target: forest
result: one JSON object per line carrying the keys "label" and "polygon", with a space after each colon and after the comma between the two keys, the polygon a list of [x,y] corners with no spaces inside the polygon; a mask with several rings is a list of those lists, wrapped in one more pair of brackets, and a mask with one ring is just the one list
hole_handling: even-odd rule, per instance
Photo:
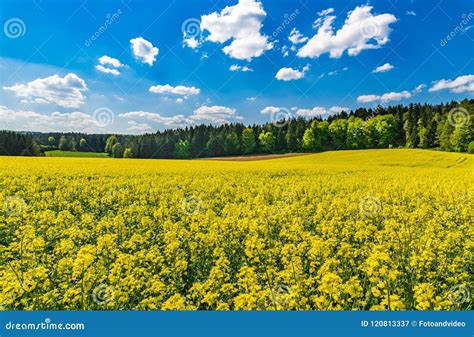
{"label": "forest", "polygon": [[472,114],[474,110],[474,99],[442,104],[418,104],[387,106],[379,106],[374,109],[361,108],[331,116],[324,120],[320,118],[307,119],[299,117],[261,125],[245,125],[241,123],[218,125],[201,125],[161,131],[140,135],[65,133],[53,132],[49,133],[0,131],[0,155],[33,156],[42,156],[47,151],[53,150],[91,152],[105,152],[115,158],[192,158],[245,155],[269,153],[311,152],[331,150],[405,147],[410,148],[431,148],[446,151],[465,152],[474,153]]}

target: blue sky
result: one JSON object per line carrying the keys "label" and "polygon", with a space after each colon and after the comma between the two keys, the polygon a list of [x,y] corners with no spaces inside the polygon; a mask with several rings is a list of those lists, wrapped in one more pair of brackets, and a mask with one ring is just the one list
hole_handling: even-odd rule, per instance
{"label": "blue sky", "polygon": [[114,1],[4,0],[0,5],[2,30],[0,37],[0,128],[33,131],[68,131],[140,133],[202,123],[242,122],[246,124],[261,123],[284,116],[326,117],[343,109],[415,102],[435,103],[474,97],[474,2],[465,0],[424,1],[420,0],[346,1],[274,0],[190,1]]}

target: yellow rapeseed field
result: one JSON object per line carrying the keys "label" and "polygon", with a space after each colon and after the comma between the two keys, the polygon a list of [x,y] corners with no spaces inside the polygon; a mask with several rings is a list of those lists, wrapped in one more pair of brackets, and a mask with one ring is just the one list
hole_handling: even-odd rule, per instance
{"label": "yellow rapeseed field", "polygon": [[36,158],[0,157],[0,306],[4,309],[118,309],[289,310],[390,310],[409,309],[438,310],[472,309],[473,273],[473,230],[472,221],[473,155],[420,150],[396,149],[329,152],[283,159],[245,162],[72,158]]}

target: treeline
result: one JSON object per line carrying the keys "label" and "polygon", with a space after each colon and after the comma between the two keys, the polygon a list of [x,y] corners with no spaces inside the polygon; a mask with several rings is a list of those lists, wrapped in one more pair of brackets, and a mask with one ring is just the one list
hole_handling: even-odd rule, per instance
{"label": "treeline", "polygon": [[25,133],[21,133],[10,131],[0,131],[0,155],[5,156],[5,155],[18,156],[38,156],[42,154],[41,148],[35,140],[35,139],[31,134]]}
{"label": "treeline", "polygon": [[[70,133],[35,133],[31,134],[42,151],[57,149],[71,151],[107,152],[111,157],[158,158],[190,158],[268,153],[278,153],[331,150],[401,147],[418,148],[437,148],[445,151],[474,152],[473,131],[473,120],[474,100],[465,100],[436,105],[420,104],[400,105],[370,109],[361,108],[349,113],[343,112],[323,120],[319,118],[308,120],[301,117],[262,125],[229,124],[218,126],[202,125],[173,130],[167,130],[145,135],[114,135]],[[17,137],[31,137],[26,134],[16,134]],[[10,146],[22,147],[10,142]],[[0,145],[3,137],[3,132],[0,136]],[[14,153],[20,156],[21,150]],[[11,137],[13,133],[7,132]]]}

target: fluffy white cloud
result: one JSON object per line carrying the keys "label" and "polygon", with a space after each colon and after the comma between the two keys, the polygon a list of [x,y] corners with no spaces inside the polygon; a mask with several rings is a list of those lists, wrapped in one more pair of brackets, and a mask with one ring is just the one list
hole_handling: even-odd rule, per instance
{"label": "fluffy white cloud", "polygon": [[111,74],[116,76],[120,75],[120,71],[117,68],[123,67],[123,65],[118,59],[110,57],[106,55],[102,56],[98,60],[100,64],[95,67],[98,71],[105,73]]}
{"label": "fluffy white cloud", "polygon": [[406,15],[415,16],[416,16],[416,12],[412,11],[406,11]]}
{"label": "fluffy white cloud", "polygon": [[348,55],[353,56],[358,55],[362,50],[379,48],[389,41],[389,35],[391,30],[389,25],[397,21],[395,16],[391,14],[387,14],[373,15],[371,12],[374,7],[367,5],[363,5],[357,7],[349,13],[342,27],[336,31],[333,26],[336,17],[328,15],[333,11],[324,11],[320,13],[321,17],[315,22],[315,27],[317,31],[316,35],[309,39],[307,43],[299,49],[297,56],[304,57],[316,58],[325,53],[329,53],[331,58],[339,58],[347,50]]}
{"label": "fluffy white cloud", "polygon": [[234,64],[235,65],[231,65],[229,69],[231,71],[235,71],[250,72],[254,70],[252,69],[247,66],[241,66]]}
{"label": "fluffy white cloud", "polygon": [[309,65],[307,65],[301,70],[299,70],[288,67],[281,68],[277,73],[275,76],[276,79],[284,81],[296,80],[304,78],[304,77],[306,73],[309,69]]}
{"label": "fluffy white cloud", "polygon": [[197,48],[199,46],[199,42],[196,38],[192,37],[188,37],[190,38],[184,38],[184,40],[183,40],[185,45],[190,48],[193,49]]}
{"label": "fluffy white cloud", "polygon": [[300,44],[305,42],[309,39],[308,38],[303,36],[296,28],[293,28],[290,33],[289,37],[288,38],[291,42],[293,44]]}
{"label": "fluffy white cloud", "polygon": [[99,71],[104,73],[108,73],[116,76],[120,75],[120,71],[116,70],[118,69],[108,68],[101,65],[96,65],[95,69],[96,68]]}
{"label": "fluffy white cloud", "polygon": [[24,131],[55,132],[86,132],[90,133],[99,132],[104,132],[105,125],[91,115],[78,111],[67,113],[54,112],[50,114],[42,114],[32,111],[18,110],[14,110],[4,106],[0,106],[0,119],[12,130]]}
{"label": "fluffy white cloud", "polygon": [[110,57],[106,55],[104,55],[98,59],[99,63],[104,66],[111,66],[117,68],[119,68],[123,66],[123,65],[118,59]]}
{"label": "fluffy white cloud", "polygon": [[169,117],[163,116],[162,117],[159,113],[155,113],[143,111],[134,111],[132,112],[128,112],[120,114],[119,113],[119,117],[126,118],[139,118],[148,120],[160,123],[169,126],[181,126],[191,124],[192,122],[182,115],[177,115]]}
{"label": "fluffy white cloud", "polygon": [[158,48],[153,46],[151,42],[148,41],[141,37],[138,37],[130,40],[131,45],[134,56],[143,63],[149,64],[151,66],[153,65],[159,52]]}
{"label": "fluffy white cloud", "polygon": [[474,92],[474,75],[466,75],[460,76],[453,80],[447,80],[443,79],[434,82],[432,86],[429,90],[431,92],[447,89],[454,93]]}
{"label": "fluffy white cloud", "polygon": [[268,106],[264,108],[259,112],[262,114],[274,114],[280,112],[281,108],[272,106]]}
{"label": "fluffy white cloud", "polygon": [[327,116],[339,113],[343,111],[349,111],[349,109],[344,107],[342,107],[334,106],[328,109],[324,107],[322,107],[316,106],[316,107],[309,109],[296,109],[296,114],[299,116],[308,118],[319,117]]}
{"label": "fluffy white cloud", "polygon": [[85,99],[83,92],[88,90],[85,81],[73,73],[69,73],[65,77],[61,78],[58,74],[44,78],[39,78],[25,84],[17,84],[8,87],[4,86],[3,89],[14,92],[16,96],[24,98],[30,102],[46,104],[54,104],[68,108],[76,108],[83,104]]}
{"label": "fluffy white cloud", "polygon": [[222,106],[202,106],[195,110],[193,114],[189,116],[179,115],[169,116],[171,117],[162,116],[158,113],[142,111],[135,111],[119,114],[119,117],[134,119],[143,119],[163,124],[167,126],[182,126],[191,125],[208,122],[215,124],[224,124],[229,123],[233,120],[238,119],[242,119],[242,117],[236,114],[236,110],[234,109]]}
{"label": "fluffy white cloud", "polygon": [[138,123],[135,121],[130,121],[128,122],[129,128],[128,126],[127,130],[136,133],[144,133],[148,132],[153,131],[153,129],[149,124],[143,123]]}
{"label": "fluffy white cloud", "polygon": [[160,85],[152,86],[149,89],[150,92],[160,94],[169,94],[185,96],[186,97],[190,95],[197,95],[200,93],[200,89],[193,86],[192,87],[188,87],[180,85],[174,87],[168,84],[164,85]]}
{"label": "fluffy white cloud", "polygon": [[273,48],[273,44],[269,41],[268,36],[262,35],[260,31],[263,21],[266,16],[262,3],[256,0],[240,0],[235,6],[227,6],[220,12],[215,12],[201,16],[201,21],[200,28],[202,32],[208,31],[209,35],[204,40],[222,44],[231,40],[231,43],[227,45],[223,48],[223,52],[232,58],[250,61],[252,58],[261,56],[264,52]]}
{"label": "fluffy white cloud", "polygon": [[359,103],[367,103],[379,101],[384,103],[392,101],[398,101],[402,99],[406,99],[412,97],[412,94],[408,91],[404,90],[406,91],[398,92],[392,92],[386,93],[382,95],[362,95],[356,98]]}
{"label": "fluffy white cloud", "polygon": [[357,101],[360,103],[367,103],[374,102],[380,100],[381,96],[377,95],[369,94],[371,95],[361,95],[357,97]]}
{"label": "fluffy white cloud", "polygon": [[225,124],[230,123],[232,119],[242,119],[242,117],[236,114],[236,110],[232,108],[221,106],[202,106],[195,110],[193,115],[189,116],[189,118],[195,121],[203,122],[207,121],[216,124]]}
{"label": "fluffy white cloud", "polygon": [[333,113],[339,113],[343,111],[348,112],[350,111],[350,109],[346,107],[344,107],[334,106],[330,108],[329,111]]}
{"label": "fluffy white cloud", "polygon": [[372,72],[374,73],[387,72],[395,68],[394,67],[394,66],[389,63],[386,63],[382,65],[375,68]]}

